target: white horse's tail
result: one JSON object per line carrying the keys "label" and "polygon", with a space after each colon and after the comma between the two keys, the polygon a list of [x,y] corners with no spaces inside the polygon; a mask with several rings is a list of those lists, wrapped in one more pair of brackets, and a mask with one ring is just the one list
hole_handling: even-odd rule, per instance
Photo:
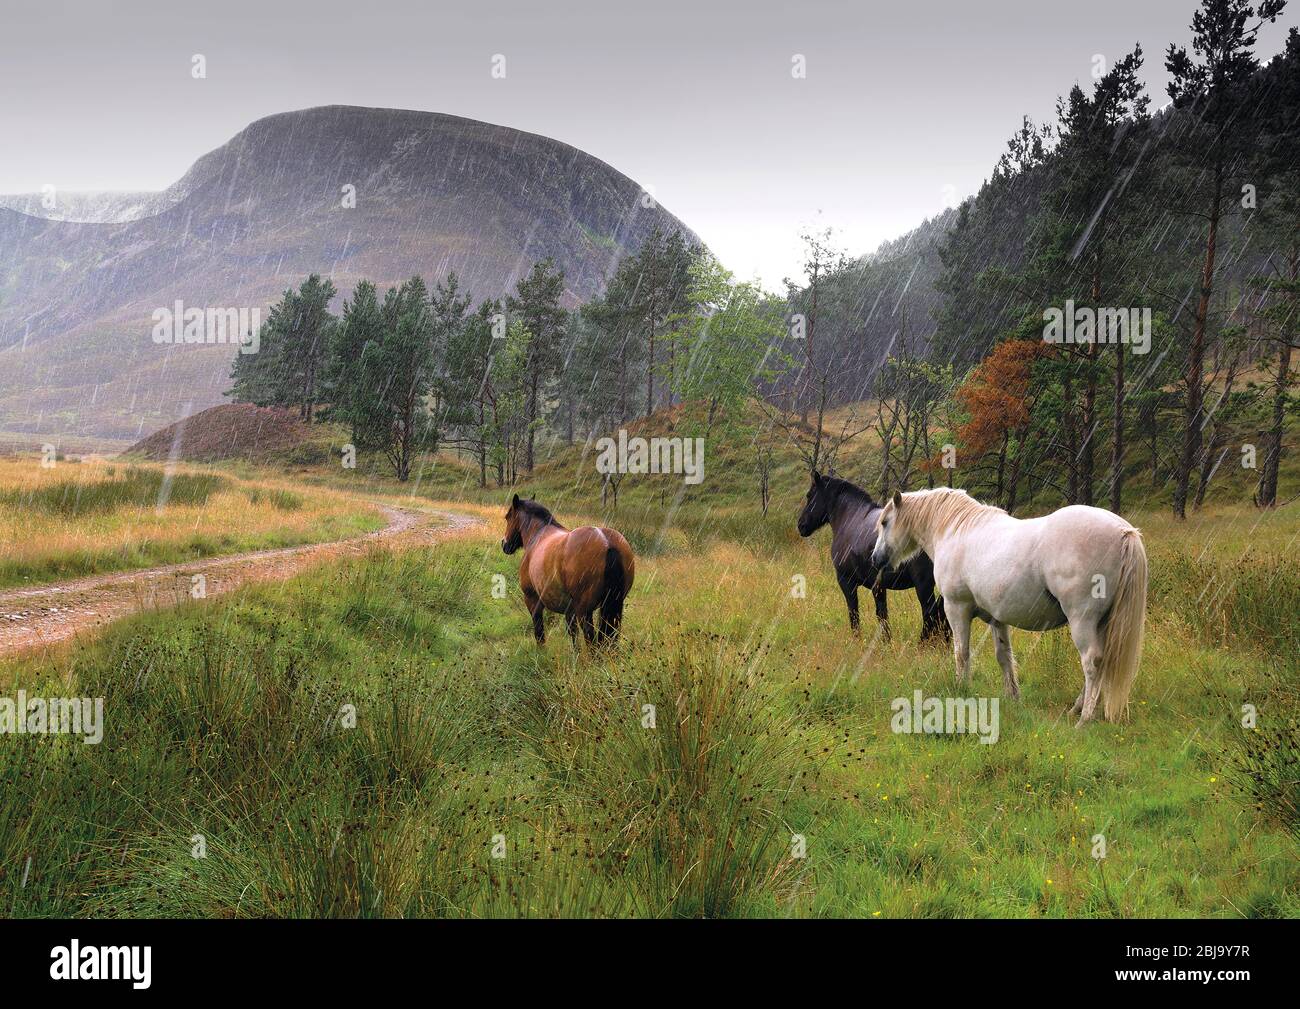
{"label": "white horse's tail", "polygon": [[1126,717],[1129,695],[1137,672],[1143,640],[1148,579],[1148,562],[1140,531],[1131,527],[1121,534],[1121,556],[1119,578],[1112,606],[1108,614],[1101,663],[1101,689],[1104,699],[1104,709],[1107,720],[1118,721]]}

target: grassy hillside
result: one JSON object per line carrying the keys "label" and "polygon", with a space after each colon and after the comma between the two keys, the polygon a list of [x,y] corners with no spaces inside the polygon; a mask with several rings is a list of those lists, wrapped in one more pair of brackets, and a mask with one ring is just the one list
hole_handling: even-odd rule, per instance
{"label": "grassy hillside", "polygon": [[[805,476],[791,458],[780,462],[771,516],[761,519],[741,439],[711,441],[704,484],[683,494],[676,478],[629,477],[607,522],[627,531],[641,558],[618,651],[574,653],[554,616],[546,648],[534,646],[515,582],[518,559],[500,553],[502,494],[463,488],[469,471],[453,460],[430,461],[414,490],[488,520],[433,548],[344,560],[294,580],[127,621],[56,665],[10,664],[1,675],[14,686],[106,697],[103,744],[21,737],[3,751],[0,781],[14,797],[0,820],[0,912],[18,915],[663,916],[1297,916],[1300,912],[1296,783],[1300,582],[1290,558],[1298,525],[1291,508],[1266,514],[1219,500],[1182,527],[1157,512],[1136,513],[1152,557],[1148,636],[1129,723],[1074,729],[1064,715],[1082,680],[1067,632],[1014,633],[1024,697],[1002,705],[999,741],[892,733],[893,698],[952,693],[952,657],[941,645],[921,647],[915,599],[892,596],[893,640],[850,638],[824,532],[800,541],[792,527]],[[602,517],[590,462],[565,449],[527,484],[569,524]],[[986,631],[976,625],[973,694],[997,697],[1000,679]],[[303,470],[300,482],[383,484],[363,468]],[[1242,704],[1255,705],[1259,727],[1242,729]],[[807,578],[806,598],[791,595],[795,574]],[[1105,836],[1106,858],[1094,859],[1095,835]]]}

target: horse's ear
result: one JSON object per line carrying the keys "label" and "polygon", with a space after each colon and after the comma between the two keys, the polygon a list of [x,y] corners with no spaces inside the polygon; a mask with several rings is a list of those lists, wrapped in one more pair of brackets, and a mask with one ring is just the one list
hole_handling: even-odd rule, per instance
{"label": "horse's ear", "polygon": [[823,475],[817,470],[813,468],[811,475],[812,479],[815,484],[820,486],[823,482]]}
{"label": "horse's ear", "polygon": [[902,496],[900,492],[896,490],[893,495],[892,502],[896,510],[902,508]]}
{"label": "horse's ear", "polygon": [[512,501],[512,507],[517,507],[520,503],[520,499],[517,493],[514,493]]}

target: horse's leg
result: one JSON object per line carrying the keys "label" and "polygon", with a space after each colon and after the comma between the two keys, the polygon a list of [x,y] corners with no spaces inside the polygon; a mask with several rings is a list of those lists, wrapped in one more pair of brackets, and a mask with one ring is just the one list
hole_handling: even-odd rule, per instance
{"label": "horse's leg", "polygon": [[585,638],[589,645],[594,644],[596,639],[596,631],[593,616],[594,610],[587,610],[578,618]]}
{"label": "horse's leg", "polygon": [[922,619],[921,640],[923,642],[933,635],[939,632],[939,624],[937,614],[938,606],[933,590],[933,582],[929,584],[927,594],[927,585],[923,579],[914,579],[916,596],[920,607]]}
{"label": "horse's leg", "polygon": [[616,642],[619,636],[624,603],[622,596],[607,596],[600,606],[600,621],[597,630],[597,638],[600,642],[612,644]]}
{"label": "horse's leg", "polygon": [[944,604],[947,617],[953,632],[953,645],[957,683],[962,684],[968,683],[970,655],[969,643],[973,613],[972,607],[945,599]]}
{"label": "horse's leg", "polygon": [[946,638],[951,638],[951,632],[944,614],[942,599],[937,594],[935,581],[932,572],[927,571],[914,578],[916,592],[921,609],[923,622],[921,640],[924,641],[934,635],[941,635]]}
{"label": "horse's leg", "polygon": [[855,634],[860,633],[860,624],[858,594],[858,584],[850,578],[840,575],[838,579],[839,584],[846,601],[851,631]]}
{"label": "horse's leg", "polygon": [[1096,622],[1090,618],[1070,622],[1070,628],[1072,639],[1079,653],[1084,675],[1084,686],[1080,702],[1076,702],[1079,718],[1076,726],[1081,727],[1093,718],[1101,690],[1101,664],[1104,640]]}
{"label": "horse's leg", "polygon": [[1004,683],[1004,692],[1013,698],[1019,699],[1020,693],[1015,660],[1012,650],[1008,625],[992,621],[990,625],[994,637],[996,657],[1003,671]]}
{"label": "horse's leg", "polygon": [[951,629],[945,614],[942,598],[937,593],[937,588],[932,588],[929,601],[931,620],[934,632],[946,640],[950,640],[952,635]]}
{"label": "horse's leg", "polygon": [[525,592],[525,601],[532,618],[534,634],[537,643],[541,645],[545,643],[545,632],[543,620],[544,609],[540,597],[536,594]]}
{"label": "horse's leg", "polygon": [[876,616],[885,641],[891,640],[891,633],[888,618],[887,591],[884,587],[873,586],[872,593],[874,599]]}
{"label": "horse's leg", "polygon": [[931,590],[931,598],[927,600],[923,580],[914,578],[914,587],[920,608],[922,618],[921,639],[922,643],[938,630],[934,618],[932,605],[933,601],[933,594]]}
{"label": "horse's leg", "polygon": [[571,602],[565,611],[565,616],[566,628],[571,638],[575,650],[579,649],[578,634],[578,616],[576,608]]}

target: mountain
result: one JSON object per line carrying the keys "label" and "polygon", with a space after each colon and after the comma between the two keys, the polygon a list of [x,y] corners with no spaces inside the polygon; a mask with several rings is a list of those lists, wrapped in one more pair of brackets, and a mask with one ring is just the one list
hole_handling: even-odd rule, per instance
{"label": "mountain", "polygon": [[141,219],[162,212],[175,202],[169,190],[162,193],[146,192],[59,192],[6,195],[0,194],[0,208],[7,208],[26,215],[53,220],[88,223],[118,223]]}
{"label": "mountain", "polygon": [[431,282],[453,269],[476,300],[503,295],[537,260],[550,255],[565,271],[570,306],[598,294],[622,255],[636,250],[654,226],[692,233],[616,169],[570,146],[541,136],[448,115],[415,111],[329,106],[275,115],[255,122],[223,146],[199,159],[178,183],[161,193],[55,194],[54,208],[45,208],[40,194],[0,197],[0,429],[43,435],[88,435],[128,440],[224,400],[233,356],[231,346],[154,343],[154,312],[180,301],[187,307],[265,310],[312,271],[330,276],[343,299],[361,278],[387,286],[418,273]]}

